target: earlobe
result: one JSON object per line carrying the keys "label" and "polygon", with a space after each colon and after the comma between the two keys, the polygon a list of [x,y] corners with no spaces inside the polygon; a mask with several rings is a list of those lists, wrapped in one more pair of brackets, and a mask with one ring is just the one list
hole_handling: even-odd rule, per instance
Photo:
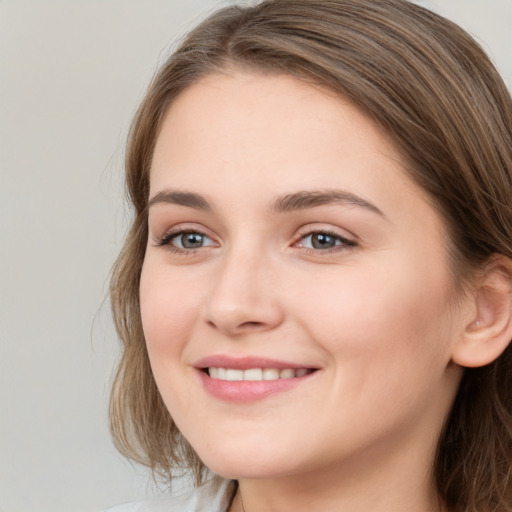
{"label": "earlobe", "polygon": [[487,365],[497,359],[506,348],[512,339],[512,261],[503,256],[498,256],[491,259],[485,271],[479,280],[473,295],[474,305],[473,309],[474,315],[465,327],[464,332],[453,348],[452,359],[456,364],[466,367],[479,367]]}

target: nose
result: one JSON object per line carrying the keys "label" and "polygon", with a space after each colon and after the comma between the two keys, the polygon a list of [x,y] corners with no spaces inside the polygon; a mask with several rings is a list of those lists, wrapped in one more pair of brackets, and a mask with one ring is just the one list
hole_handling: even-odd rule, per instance
{"label": "nose", "polygon": [[232,253],[221,262],[219,271],[213,282],[204,312],[204,319],[211,327],[228,336],[238,336],[243,334],[270,330],[280,325],[284,319],[283,308],[279,299],[278,278],[275,267],[270,260],[254,250],[253,254]]}

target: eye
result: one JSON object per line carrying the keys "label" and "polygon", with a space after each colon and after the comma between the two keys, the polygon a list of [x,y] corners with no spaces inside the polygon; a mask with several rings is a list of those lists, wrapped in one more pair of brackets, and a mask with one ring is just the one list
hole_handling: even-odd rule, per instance
{"label": "eye", "polygon": [[326,250],[333,249],[337,247],[348,246],[356,246],[355,242],[347,239],[337,234],[323,231],[319,231],[310,233],[301,237],[298,246],[310,249],[321,250]]}
{"label": "eye", "polygon": [[183,232],[173,235],[170,240],[169,243],[175,247],[182,249],[194,249],[206,246],[214,245],[214,242],[207,235],[197,232]]}
{"label": "eye", "polygon": [[189,250],[198,249],[203,247],[217,245],[210,237],[203,233],[195,231],[180,231],[178,232],[171,232],[166,234],[158,243],[159,246],[170,246],[178,250]]}

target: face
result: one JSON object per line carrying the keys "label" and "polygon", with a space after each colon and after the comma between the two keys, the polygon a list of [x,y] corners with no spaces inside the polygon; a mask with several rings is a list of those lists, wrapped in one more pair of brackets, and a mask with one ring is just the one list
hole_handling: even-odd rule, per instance
{"label": "face", "polygon": [[170,106],[157,141],[151,171],[148,244],[141,278],[140,295],[143,325],[155,380],[174,421],[208,467],[225,477],[256,478],[304,474],[363,461],[378,455],[384,460],[427,459],[452,400],[461,374],[450,362],[452,346],[461,329],[460,313],[455,309],[443,225],[439,216],[405,172],[399,154],[377,126],[349,102],[290,77],[234,72],[211,76],[190,87]]}

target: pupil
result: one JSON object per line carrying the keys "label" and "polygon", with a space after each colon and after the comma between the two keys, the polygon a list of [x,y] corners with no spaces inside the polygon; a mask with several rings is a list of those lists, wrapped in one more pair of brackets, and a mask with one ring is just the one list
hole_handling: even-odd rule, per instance
{"label": "pupil", "polygon": [[187,233],[182,236],[182,244],[184,248],[197,248],[202,246],[203,241],[203,237],[201,234],[195,233]]}
{"label": "pupil", "polygon": [[335,238],[330,235],[323,233],[319,233],[312,235],[312,246],[317,249],[323,249],[330,248],[335,246]]}

